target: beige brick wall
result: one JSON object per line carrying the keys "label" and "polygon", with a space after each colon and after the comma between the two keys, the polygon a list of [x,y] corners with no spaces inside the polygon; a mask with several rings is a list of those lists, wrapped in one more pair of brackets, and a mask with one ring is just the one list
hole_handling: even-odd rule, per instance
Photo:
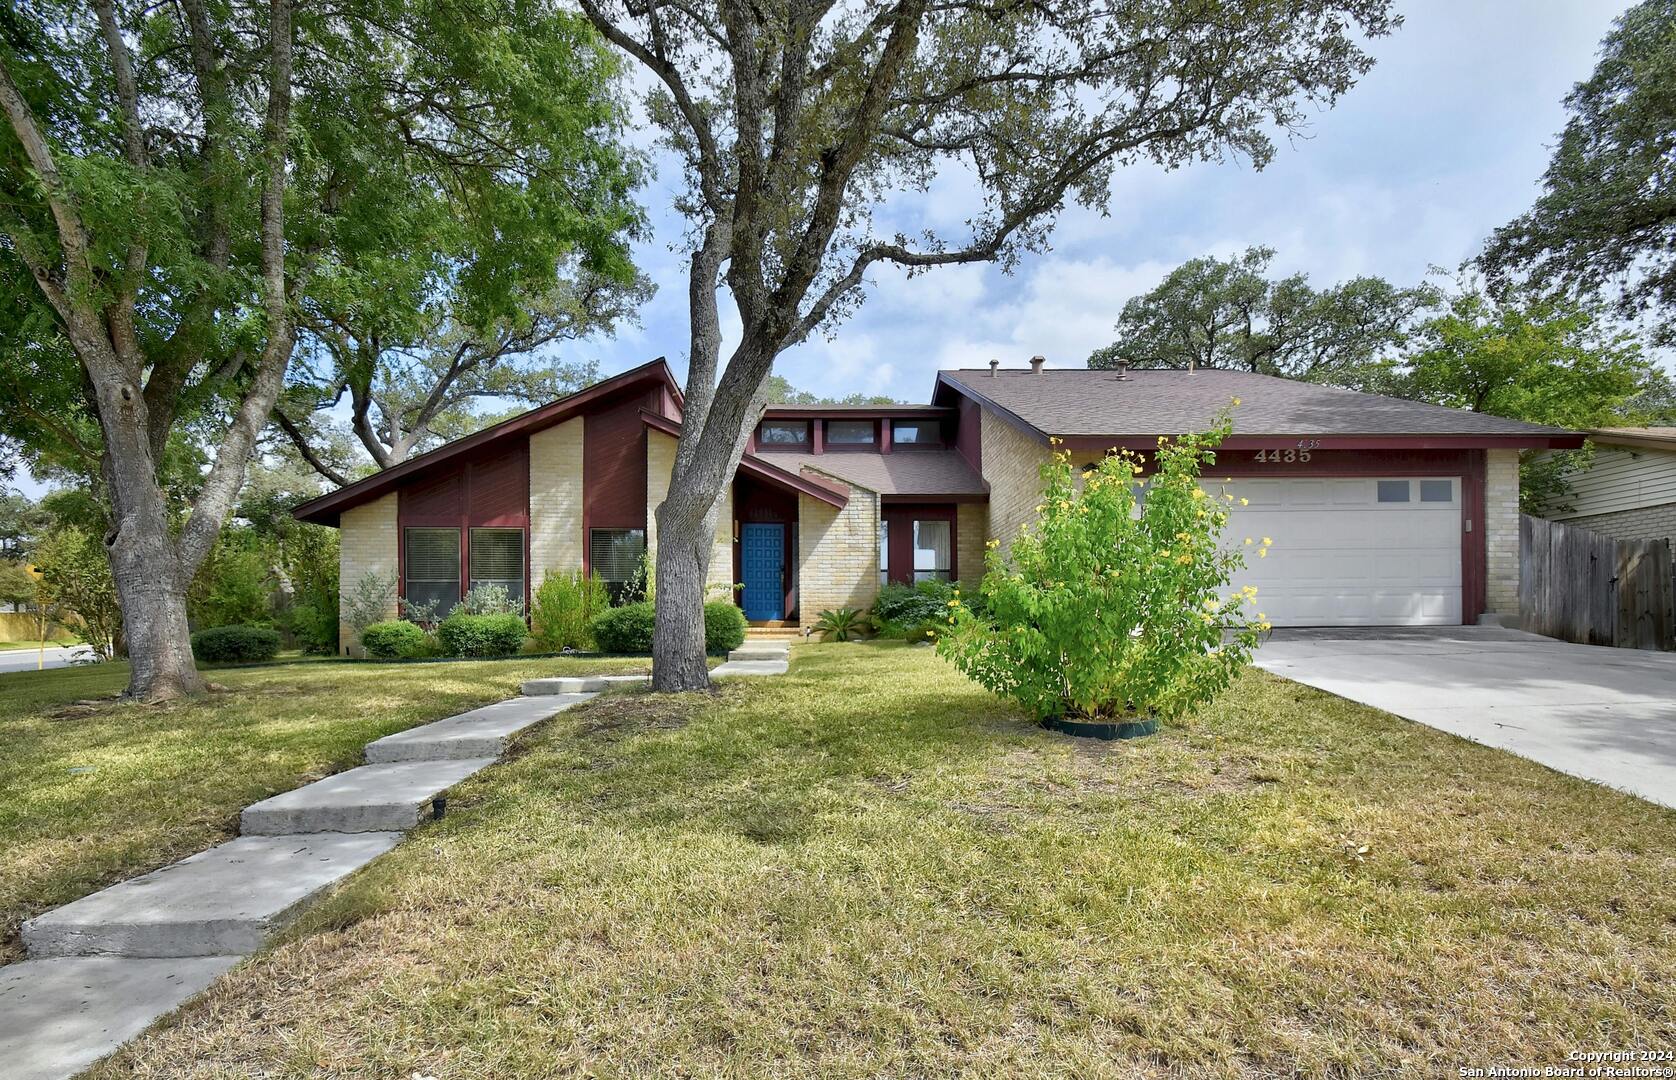
{"label": "beige brick wall", "polygon": [[981,427],[983,473],[990,486],[987,520],[988,534],[1000,540],[1003,549],[1009,545],[1022,523],[1034,521],[1041,491],[1040,466],[1051,458],[1050,447],[1026,435],[1005,420],[986,412]]}
{"label": "beige brick wall", "polygon": [[530,435],[530,558],[531,590],[538,588],[549,570],[574,571],[583,567],[583,417],[577,417]]}
{"label": "beige brick wall", "polygon": [[813,626],[821,610],[841,608],[866,609],[877,595],[879,568],[878,564],[879,498],[875,492],[851,485],[849,501],[841,511],[808,495],[799,495],[799,614],[802,627]]}
{"label": "beige brick wall", "polygon": [[[678,440],[664,432],[653,430],[648,432],[647,473],[647,550],[655,556],[657,541],[656,510],[667,496],[675,462]],[[733,551],[732,488],[731,482],[725,491],[717,518],[706,584],[719,586],[731,584],[733,575]],[[712,591],[708,599],[719,599],[724,596],[720,591]]]}
{"label": "beige brick wall", "polygon": [[397,519],[398,495],[391,493],[369,503],[344,511],[339,521],[340,543],[340,653],[359,652],[359,643],[351,628],[341,622],[342,600],[362,579],[370,575],[383,579],[393,585],[385,617],[393,618],[397,615],[396,594],[400,590],[396,578],[398,563],[398,530]]}
{"label": "beige brick wall", "polygon": [[1484,529],[1486,548],[1486,606],[1488,612],[1517,618],[1519,611],[1518,592],[1519,570],[1519,459],[1517,450],[1487,450]]}
{"label": "beige brick wall", "polygon": [[987,511],[985,505],[980,503],[963,503],[958,505],[956,528],[956,556],[960,580],[974,587],[984,573],[985,546],[987,539]]}

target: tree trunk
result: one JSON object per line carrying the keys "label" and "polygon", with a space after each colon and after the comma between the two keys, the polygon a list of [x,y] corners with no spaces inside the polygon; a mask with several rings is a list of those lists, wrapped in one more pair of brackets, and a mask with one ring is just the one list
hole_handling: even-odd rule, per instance
{"label": "tree trunk", "polygon": [[163,581],[153,568],[177,562],[166,534],[160,537],[139,537],[118,546],[144,548],[148,554],[120,553],[114,545],[110,553],[123,617],[122,624],[131,660],[131,675],[125,697],[146,701],[170,700],[201,692],[205,686],[195,666],[191,650],[184,589],[174,575]]}
{"label": "tree trunk", "polygon": [[709,689],[703,612],[704,594],[720,502],[719,496],[710,503],[710,509],[691,521],[692,511],[702,503],[696,499],[670,499],[655,509],[658,526],[658,541],[655,572],[657,597],[653,649],[653,690],[669,692]]}

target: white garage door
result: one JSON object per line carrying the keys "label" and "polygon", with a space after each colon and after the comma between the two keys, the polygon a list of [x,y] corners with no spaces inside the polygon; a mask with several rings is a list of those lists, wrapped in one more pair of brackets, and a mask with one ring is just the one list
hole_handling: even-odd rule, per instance
{"label": "white garage door", "polygon": [[[1287,478],[1236,480],[1221,487],[1235,497],[1223,544],[1243,548],[1248,566],[1233,583],[1258,587],[1257,607],[1277,626],[1321,626],[1458,624],[1461,620],[1461,498],[1459,477],[1431,478]],[[1274,541],[1266,559],[1256,554],[1264,536]]]}

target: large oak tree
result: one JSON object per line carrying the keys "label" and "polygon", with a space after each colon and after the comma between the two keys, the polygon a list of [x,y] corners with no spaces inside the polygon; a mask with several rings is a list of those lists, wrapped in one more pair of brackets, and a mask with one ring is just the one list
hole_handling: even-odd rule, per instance
{"label": "large oak tree", "polygon": [[[610,89],[616,63],[584,19],[532,0],[354,0],[293,10],[292,0],[28,1],[0,15],[0,338],[31,345],[19,359],[40,389],[25,433],[90,462],[111,512],[105,540],[126,626],[134,696],[159,699],[200,689],[187,638],[185,591],[231,510],[253,448],[276,403],[310,299],[395,327],[420,319],[440,284],[458,291],[470,326],[493,326],[515,316],[530,287],[557,285],[556,268],[568,254],[599,275],[632,280],[622,235],[636,218],[628,199],[635,171],[617,147],[619,110]],[[160,478],[168,457],[183,440],[203,457],[189,490],[173,500]],[[414,215],[450,214],[451,242],[442,261]]]}
{"label": "large oak tree", "polygon": [[[683,430],[668,498],[659,506],[654,686],[670,691],[707,685],[700,603],[720,496],[743,451],[775,356],[854,307],[869,270],[882,262],[916,272],[943,265],[997,262],[1006,267],[1045,245],[1053,220],[1069,201],[1100,211],[1109,203],[1113,170],[1142,160],[1166,167],[1239,155],[1261,167],[1275,152],[1271,136],[1300,126],[1309,107],[1329,105],[1372,65],[1361,43],[1396,27],[1388,0],[1000,0],[579,0],[585,13],[611,42],[640,64],[656,87],[648,111],[685,170],[679,206],[690,223],[688,369]],[[914,220],[938,191],[969,189],[973,204],[935,219],[965,218],[956,230],[893,228],[876,212],[889,201],[892,221]],[[718,292],[724,285],[737,314],[741,338],[724,357]]]}

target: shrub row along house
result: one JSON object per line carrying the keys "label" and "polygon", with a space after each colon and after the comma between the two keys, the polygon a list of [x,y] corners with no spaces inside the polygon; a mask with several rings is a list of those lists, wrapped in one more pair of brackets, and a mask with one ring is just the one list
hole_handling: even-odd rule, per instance
{"label": "shrub row along house", "polygon": [[[1048,370],[1037,358],[1029,368],[940,371],[929,404],[894,406],[771,405],[762,416],[720,513],[709,577],[714,584],[740,583],[736,598],[752,624],[811,626],[824,608],[866,608],[882,583],[979,577],[988,538],[1005,543],[1036,513],[1040,467],[1057,444],[1092,461],[1115,447],[1152,450],[1160,437],[1204,429],[1236,398],[1235,427],[1207,478],[1235,497],[1226,542],[1273,540],[1268,557],[1252,559],[1236,585],[1255,584],[1267,617],[1276,625],[1456,624],[1517,615],[1519,450],[1577,447],[1583,437],[1561,429],[1231,370]],[[657,542],[654,512],[668,490],[683,397],[662,358],[356,482],[297,508],[298,519],[340,527],[342,589],[369,575],[396,578],[402,596],[446,610],[476,584],[497,583],[526,600],[545,574],[584,569],[620,589]]]}

